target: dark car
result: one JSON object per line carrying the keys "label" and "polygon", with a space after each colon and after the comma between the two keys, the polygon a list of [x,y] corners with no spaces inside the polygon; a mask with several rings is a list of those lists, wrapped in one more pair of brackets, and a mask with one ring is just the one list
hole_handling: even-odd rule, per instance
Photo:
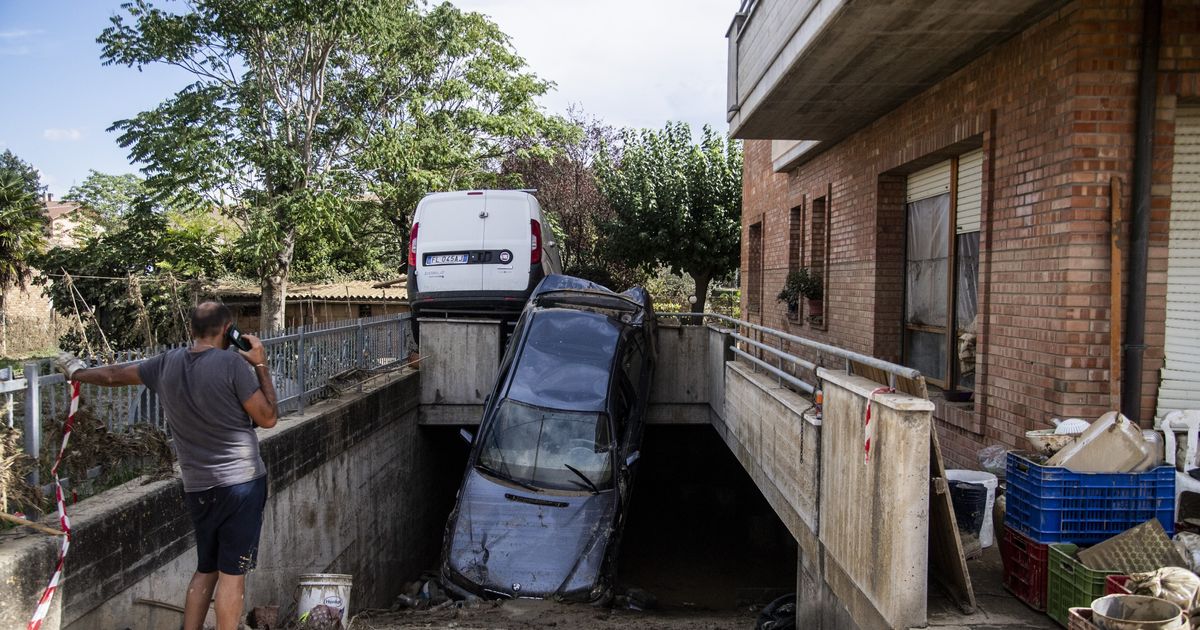
{"label": "dark car", "polygon": [[446,532],[441,569],[444,584],[452,593],[492,598],[542,598],[602,602],[611,596],[618,546],[629,503],[654,364],[654,316],[648,294],[639,287],[619,294],[596,284],[568,276],[552,275],[543,280],[532,294],[516,326],[490,396]]}

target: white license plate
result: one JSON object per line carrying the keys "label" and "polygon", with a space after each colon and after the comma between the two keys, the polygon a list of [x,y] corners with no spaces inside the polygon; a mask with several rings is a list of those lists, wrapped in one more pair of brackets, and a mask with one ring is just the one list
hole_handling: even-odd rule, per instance
{"label": "white license plate", "polygon": [[425,259],[425,266],[449,265],[466,264],[468,261],[468,254],[454,254],[452,255],[427,255]]}

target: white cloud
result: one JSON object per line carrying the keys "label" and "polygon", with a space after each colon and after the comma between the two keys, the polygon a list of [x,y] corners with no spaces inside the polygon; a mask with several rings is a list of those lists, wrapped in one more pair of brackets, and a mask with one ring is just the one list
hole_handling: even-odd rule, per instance
{"label": "white cloud", "polygon": [[81,139],[83,134],[78,128],[50,128],[43,131],[43,137],[51,142],[70,141],[77,141]]}
{"label": "white cloud", "polygon": [[613,125],[660,128],[667,120],[686,121],[695,127],[707,123],[724,132],[727,45],[724,35],[738,5],[730,0],[576,0],[456,0],[455,5],[489,15],[511,38],[516,51],[526,59],[533,73],[558,85],[543,101],[550,111],[563,112],[569,104],[578,103],[589,114],[598,116]]}
{"label": "white cloud", "polygon": [[44,33],[44,31],[37,29],[24,29],[22,30],[0,31],[0,40],[22,39]]}

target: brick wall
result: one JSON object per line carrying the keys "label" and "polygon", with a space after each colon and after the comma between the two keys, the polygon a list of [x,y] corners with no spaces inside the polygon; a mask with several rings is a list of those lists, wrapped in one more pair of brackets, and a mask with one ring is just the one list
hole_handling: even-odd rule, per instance
{"label": "brick wall", "polygon": [[[970,464],[979,445],[997,442],[1020,447],[1025,430],[1049,426],[1050,417],[1095,417],[1109,408],[1109,180],[1119,177],[1129,218],[1141,5],[1134,0],[1077,0],[971,62],[968,66],[790,172],[773,173],[768,141],[748,141],[745,148],[744,223],[764,222],[763,312],[753,318],[765,325],[889,359],[899,359],[904,277],[904,174],[980,145],[984,150],[984,193],[980,259],[977,393],[973,408],[940,414],[943,446],[954,465]],[[1200,97],[1200,7],[1186,0],[1165,0],[1152,222],[1143,416],[1152,417],[1162,358],[1173,119],[1177,100]],[[828,192],[832,211],[825,330],[805,320],[787,321],[786,306],[774,300],[787,272],[790,210],[807,206]]]}

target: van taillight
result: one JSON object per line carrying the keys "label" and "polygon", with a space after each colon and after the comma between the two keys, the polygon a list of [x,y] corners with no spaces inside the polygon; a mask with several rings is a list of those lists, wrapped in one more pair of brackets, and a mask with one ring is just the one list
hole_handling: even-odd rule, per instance
{"label": "van taillight", "polygon": [[408,265],[410,272],[415,271],[416,267],[416,252],[418,233],[418,223],[414,222],[410,234],[410,239],[408,255]]}
{"label": "van taillight", "polygon": [[541,248],[542,240],[541,227],[539,222],[535,220],[531,220],[531,264],[540,264],[541,260]]}

